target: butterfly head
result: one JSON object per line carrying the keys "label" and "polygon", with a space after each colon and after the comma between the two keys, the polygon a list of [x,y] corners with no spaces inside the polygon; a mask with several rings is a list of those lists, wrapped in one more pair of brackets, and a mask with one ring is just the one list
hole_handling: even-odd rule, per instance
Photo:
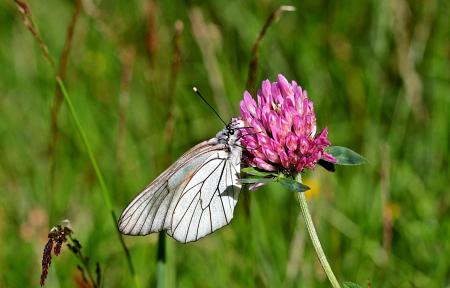
{"label": "butterfly head", "polygon": [[218,133],[217,133],[216,137],[219,143],[225,144],[229,147],[235,145],[239,145],[240,138],[239,140],[240,131],[243,126],[243,121],[238,118],[232,118],[230,122],[227,124],[225,128]]}

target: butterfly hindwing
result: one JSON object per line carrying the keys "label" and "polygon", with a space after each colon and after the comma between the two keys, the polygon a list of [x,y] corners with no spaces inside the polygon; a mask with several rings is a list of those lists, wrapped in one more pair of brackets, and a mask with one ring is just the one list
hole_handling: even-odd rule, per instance
{"label": "butterfly hindwing", "polygon": [[[233,217],[234,208],[237,202],[241,187],[238,181],[240,168],[229,151],[220,150],[210,156],[198,169],[186,186],[180,187],[181,193],[177,191],[178,196],[173,212],[171,228],[167,233],[177,240],[184,243],[198,240],[199,238],[203,237],[228,224]],[[240,153],[236,153],[240,158]]]}

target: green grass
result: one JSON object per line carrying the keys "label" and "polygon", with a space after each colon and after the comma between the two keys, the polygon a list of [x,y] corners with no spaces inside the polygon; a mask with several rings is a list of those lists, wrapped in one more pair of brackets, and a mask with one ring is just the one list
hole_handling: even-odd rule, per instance
{"label": "green grass", "polygon": [[[273,81],[279,72],[300,83],[314,101],[319,127],[328,127],[331,143],[349,147],[365,156],[370,163],[357,167],[337,167],[336,173],[330,174],[319,167],[305,178],[320,184],[319,192],[309,203],[323,248],[339,282],[347,280],[374,287],[447,287],[450,283],[450,210],[449,175],[450,106],[449,5],[446,1],[409,1],[409,17],[405,23],[406,42],[400,37],[403,26],[396,20],[403,1],[300,1],[296,12],[283,14],[282,18],[270,27],[260,46],[258,82],[267,78]],[[183,3],[158,1],[154,20],[156,51],[148,52],[148,15],[145,1],[95,1],[97,14],[84,8],[77,22],[65,83],[111,195],[113,209],[119,214],[133,196],[166,168],[167,159],[174,159],[198,142],[213,136],[223,125],[192,91],[194,84],[215,107],[219,106],[212,91],[223,93],[225,102],[218,109],[226,119],[237,114],[246,80],[251,46],[268,15],[283,2],[218,0],[205,5],[196,0]],[[49,228],[66,218],[70,219],[77,239],[81,241],[85,254],[102,265],[105,287],[130,287],[133,280],[86,149],[65,102],[59,114],[60,137],[54,154],[55,172],[51,181],[51,159],[47,150],[51,137],[50,114],[56,83],[53,71],[42,56],[39,46],[24,25],[13,1],[0,2],[0,240],[0,287],[36,287],[39,281],[41,255]],[[232,224],[193,244],[181,245],[167,237],[166,283],[168,287],[330,287],[317,260],[303,221],[298,220],[299,207],[294,195],[277,183],[252,193],[250,221],[245,218],[243,203],[239,203]],[[73,6],[71,1],[30,1],[34,19],[53,58],[59,60]],[[152,287],[156,282],[157,234],[145,237],[125,237],[142,287]],[[173,112],[176,120],[169,156],[165,143],[164,132],[169,111],[174,24],[178,18],[185,24],[181,39],[182,63],[176,83]],[[189,13],[193,7],[199,7],[207,23],[216,25],[216,32],[210,32],[200,45],[217,44],[214,56],[219,68],[217,75],[210,71],[192,29]],[[47,287],[76,287],[76,259],[63,247],[63,253],[52,262]],[[389,190],[389,206],[394,215],[390,250],[383,249],[383,203],[381,194]],[[412,80],[417,79],[422,86],[421,103],[409,105]],[[410,50],[419,55],[412,69],[402,70],[401,61]],[[128,86],[122,83],[125,65],[132,67],[132,77]],[[134,51],[134,62],[123,65],[123,51]],[[212,88],[210,78],[219,76],[223,82],[223,90]],[[119,134],[120,112],[126,115],[125,129]],[[415,33],[418,26],[429,30],[429,36]],[[123,106],[123,98],[128,92],[130,104]],[[427,110],[425,118],[416,114],[419,109]]]}

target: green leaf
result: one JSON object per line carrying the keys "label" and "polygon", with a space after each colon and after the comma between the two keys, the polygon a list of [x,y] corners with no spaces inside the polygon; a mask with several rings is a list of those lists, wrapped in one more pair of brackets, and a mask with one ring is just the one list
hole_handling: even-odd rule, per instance
{"label": "green leaf", "polygon": [[239,182],[243,184],[247,184],[264,183],[269,183],[274,182],[278,179],[274,178],[241,178],[243,179],[239,179]]}
{"label": "green leaf", "polygon": [[363,288],[360,285],[352,282],[344,282],[343,285],[344,288]]}
{"label": "green leaf", "polygon": [[271,172],[263,171],[253,168],[255,167],[245,167],[247,168],[242,168],[241,171],[247,174],[255,176],[267,177],[268,176],[274,176],[274,177],[278,174],[274,172]]}
{"label": "green leaf", "polygon": [[335,172],[335,167],[333,163],[326,161],[322,159],[321,159],[316,163],[318,164],[328,171],[333,172]]}
{"label": "green leaf", "polygon": [[279,178],[278,181],[289,190],[295,192],[304,192],[310,189],[311,188],[295,180],[287,178]]}
{"label": "green leaf", "polygon": [[367,163],[367,160],[362,156],[348,148],[344,147],[336,146],[327,147],[325,151],[335,157],[337,161],[335,164],[342,165],[359,165]]}

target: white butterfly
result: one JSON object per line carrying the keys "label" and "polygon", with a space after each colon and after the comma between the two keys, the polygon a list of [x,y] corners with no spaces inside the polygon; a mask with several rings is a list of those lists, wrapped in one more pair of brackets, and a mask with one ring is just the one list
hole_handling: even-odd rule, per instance
{"label": "white butterfly", "polygon": [[184,154],[174,163],[145,188],[125,209],[119,219],[119,229],[122,233],[132,235],[146,235],[150,233],[166,230],[169,235],[180,242],[185,243],[197,240],[230,223],[241,188],[239,181],[241,157],[242,151],[239,140],[239,131],[243,126],[243,121],[233,118],[232,121],[212,139],[199,143]]}

